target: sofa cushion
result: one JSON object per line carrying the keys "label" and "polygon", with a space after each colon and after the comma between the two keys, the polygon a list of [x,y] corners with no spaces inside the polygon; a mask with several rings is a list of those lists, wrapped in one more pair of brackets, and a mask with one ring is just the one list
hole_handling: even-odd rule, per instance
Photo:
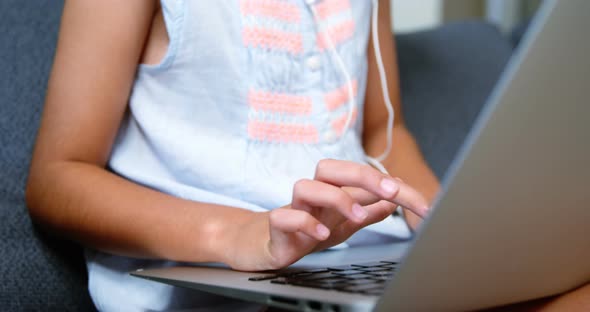
{"label": "sofa cushion", "polygon": [[396,36],[403,108],[408,127],[416,138],[426,158],[438,177],[442,178],[473,124],[478,114],[494,87],[512,53],[512,44],[495,27],[480,21],[466,21],[447,24],[436,29]]}

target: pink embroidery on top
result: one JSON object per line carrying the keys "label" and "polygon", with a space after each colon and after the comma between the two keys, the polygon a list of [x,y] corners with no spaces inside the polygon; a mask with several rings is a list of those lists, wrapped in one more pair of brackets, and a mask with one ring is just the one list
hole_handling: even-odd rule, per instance
{"label": "pink embroidery on top", "polygon": [[[333,130],[339,135],[342,135],[348,116],[348,111],[341,116],[334,120],[331,125]],[[357,120],[358,116],[358,112],[356,108],[354,108],[352,114],[352,118],[351,120],[350,127],[354,126]]]}
{"label": "pink embroidery on top", "polygon": [[318,131],[316,127],[312,125],[304,125],[289,123],[282,123],[270,122],[254,121],[250,120],[248,124],[248,134],[251,139],[267,142],[282,143],[318,143]]}
{"label": "pink embroidery on top", "polygon": [[297,115],[307,115],[311,114],[312,108],[312,99],[307,96],[294,95],[285,93],[267,92],[264,91],[250,90],[248,94],[248,102],[251,107],[256,110],[260,110],[269,111],[277,113],[285,113]]}
{"label": "pink embroidery on top", "polygon": [[290,23],[299,23],[301,20],[301,13],[299,8],[297,5],[283,1],[277,0],[240,0],[240,8],[243,16],[253,15],[257,16],[268,17]]}
{"label": "pink embroidery on top", "polygon": [[269,49],[274,49],[286,51],[295,54],[300,54],[303,50],[303,42],[302,35],[298,33],[287,32],[279,30],[269,29],[258,27],[244,27],[242,32],[244,44],[247,46]]}
{"label": "pink embroidery on top", "polygon": [[[328,110],[333,111],[348,103],[350,98],[349,99],[349,95],[348,84],[344,84],[344,85],[333,91],[329,92],[324,95],[324,99],[326,106]],[[358,92],[358,83],[356,79],[352,81],[353,96],[356,97]]]}
{"label": "pink embroidery on top", "polygon": [[[332,16],[340,13],[344,11],[350,10],[351,6],[350,0],[325,0],[317,4],[315,8],[317,13],[317,16],[320,20],[324,20]],[[362,1],[368,1],[364,0]]]}
{"label": "pink embroidery on top", "polygon": [[327,36],[329,36],[329,40],[331,40],[334,46],[336,46],[341,43],[353,37],[355,29],[355,25],[354,20],[350,19],[343,22],[343,23],[330,27],[326,30],[318,34],[317,41],[318,49],[323,50],[330,48],[329,42]]}

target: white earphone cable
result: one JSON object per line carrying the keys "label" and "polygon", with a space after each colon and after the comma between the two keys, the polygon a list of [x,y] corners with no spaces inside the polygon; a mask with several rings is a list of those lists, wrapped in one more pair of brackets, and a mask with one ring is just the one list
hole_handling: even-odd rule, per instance
{"label": "white earphone cable", "polygon": [[[388,172],[381,163],[391,153],[393,142],[392,132],[393,130],[395,113],[389,96],[389,92],[386,75],[382,58],[378,33],[378,10],[379,12],[378,0],[372,0],[373,7],[372,10],[372,31],[373,47],[379,74],[384,103],[388,113],[386,141],[387,140],[386,148],[382,154],[376,157],[366,156],[367,162],[384,173]],[[324,32],[323,39],[327,44],[345,78],[347,83],[348,103],[349,108],[346,121],[341,136],[343,138],[350,127],[356,105],[356,99],[354,95],[352,80],[348,72],[342,59],[336,49],[329,32]],[[319,20],[314,6],[310,4],[310,9],[316,21]]]}
{"label": "white earphone cable", "polygon": [[388,113],[387,130],[387,144],[383,153],[375,158],[379,163],[385,160],[392,150],[393,140],[392,134],[393,130],[395,114],[389,94],[388,84],[381,53],[378,31],[378,0],[373,0],[372,27],[373,46],[379,74],[384,103]]}
{"label": "white earphone cable", "polygon": [[[378,0],[372,0],[373,7],[372,10],[372,20],[371,24],[372,30],[373,47],[379,74],[384,104],[388,113],[386,141],[387,139],[386,147],[383,153],[375,158],[365,154],[366,161],[375,168],[385,174],[389,174],[382,163],[388,156],[391,152],[393,144],[393,135],[392,135],[394,124],[395,114],[389,94],[388,84],[381,53],[378,32],[378,10],[379,12]],[[342,134],[341,138],[343,138],[350,126],[356,105],[352,82],[350,75],[346,69],[343,61],[338,53],[328,32],[326,32],[324,38],[327,42],[330,49],[335,57],[340,68],[344,75],[347,82],[347,87],[349,102],[349,107],[348,116]],[[318,20],[317,12],[312,4],[316,1],[310,0],[310,8],[315,19]],[[404,212],[400,205],[395,209],[403,218]]]}

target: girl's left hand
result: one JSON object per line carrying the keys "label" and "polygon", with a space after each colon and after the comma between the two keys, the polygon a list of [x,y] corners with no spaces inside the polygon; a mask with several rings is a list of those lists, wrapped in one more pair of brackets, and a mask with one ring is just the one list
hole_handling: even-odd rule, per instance
{"label": "girl's left hand", "polygon": [[[379,222],[393,213],[397,206],[401,205],[422,217],[426,215],[429,208],[426,200],[420,193],[400,180],[382,173],[372,167],[348,161],[325,159],[318,163],[314,180],[301,180],[296,183],[293,192],[293,199],[291,204],[269,212],[269,237],[267,253],[271,256],[274,268],[281,268],[296,261],[307,253],[324,249],[342,243],[357,231],[371,224]],[[325,235],[319,237],[316,227],[325,227]]]}
{"label": "girl's left hand", "polygon": [[[352,162],[326,159],[318,164],[314,180],[320,181],[341,186],[341,189],[347,193],[367,211],[367,218],[361,223],[355,222],[343,216],[321,216],[317,217],[320,222],[332,223],[330,238],[318,244],[314,250],[322,250],[344,242],[354,233],[367,226],[381,221],[389,216],[400,206],[405,207],[423,219],[429,211],[428,201],[416,190],[400,179],[389,176],[368,165],[360,165]],[[385,181],[391,181],[395,181],[395,185],[383,185]],[[335,222],[326,220],[334,217],[339,220]],[[395,191],[385,191],[388,187],[394,187]],[[376,185],[375,181],[382,181]],[[387,196],[388,192],[394,195]]]}

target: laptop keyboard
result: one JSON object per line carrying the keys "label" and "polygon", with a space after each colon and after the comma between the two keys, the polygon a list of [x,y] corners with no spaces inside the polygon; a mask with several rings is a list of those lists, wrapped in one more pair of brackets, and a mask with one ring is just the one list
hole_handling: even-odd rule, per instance
{"label": "laptop keyboard", "polygon": [[257,282],[264,281],[269,281],[274,284],[280,284],[323,289],[345,292],[379,296],[383,293],[387,281],[393,277],[396,271],[397,263],[392,261],[380,261],[373,262],[331,267],[320,269],[303,270],[295,271],[251,277],[249,281]]}

